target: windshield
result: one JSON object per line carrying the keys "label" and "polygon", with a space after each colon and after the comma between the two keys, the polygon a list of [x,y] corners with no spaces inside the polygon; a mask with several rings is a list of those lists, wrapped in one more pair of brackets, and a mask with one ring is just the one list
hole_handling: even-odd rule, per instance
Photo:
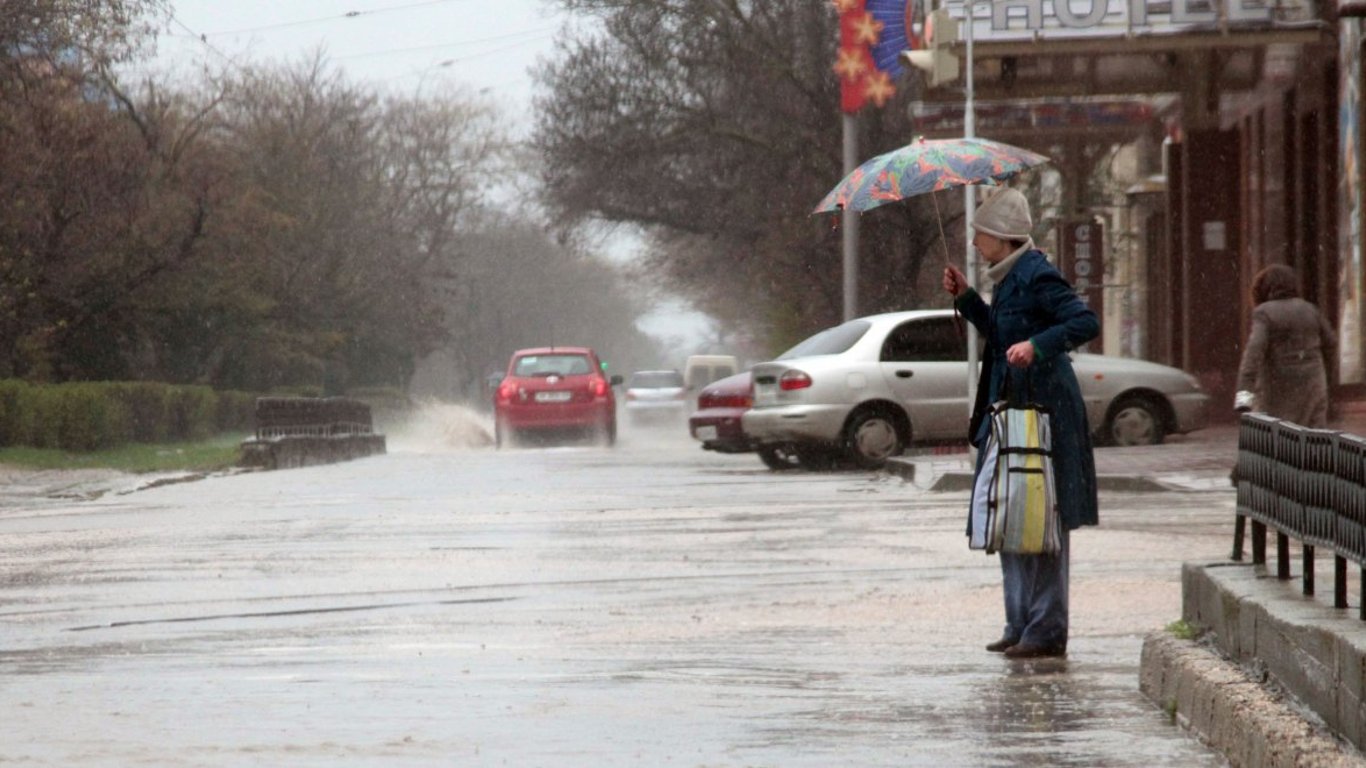
{"label": "windshield", "polygon": [[529,355],[517,359],[512,375],[525,377],[559,375],[560,376],[589,374],[592,370],[591,364],[586,356],[578,354],[548,354],[544,355]]}
{"label": "windshield", "polygon": [[628,386],[632,388],[682,388],[684,384],[682,375],[676,371],[645,371],[633,373]]}
{"label": "windshield", "polygon": [[840,354],[852,347],[867,331],[872,324],[865,320],[853,320],[840,325],[820,332],[808,338],[785,352],[776,359],[781,360],[812,356]]}

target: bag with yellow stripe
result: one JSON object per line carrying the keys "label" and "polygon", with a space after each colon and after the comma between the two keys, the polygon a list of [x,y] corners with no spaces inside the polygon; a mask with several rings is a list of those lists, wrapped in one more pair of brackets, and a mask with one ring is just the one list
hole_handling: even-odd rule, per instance
{"label": "bag with yellow stripe", "polygon": [[998,551],[1017,554],[1055,554],[1061,549],[1053,463],[1050,419],[1046,409],[1036,405],[1017,405],[1004,401],[995,404],[990,411],[990,432],[983,450],[981,468],[975,481],[971,507],[970,548],[985,549],[988,554]]}

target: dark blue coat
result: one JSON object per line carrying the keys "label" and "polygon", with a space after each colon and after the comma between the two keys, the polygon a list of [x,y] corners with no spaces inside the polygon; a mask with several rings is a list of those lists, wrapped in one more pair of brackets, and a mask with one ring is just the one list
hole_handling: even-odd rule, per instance
{"label": "dark blue coat", "polygon": [[1030,250],[1021,255],[1005,278],[995,287],[990,307],[975,291],[969,290],[957,299],[958,308],[986,339],[981,371],[970,429],[972,444],[983,446],[990,425],[984,417],[989,405],[1000,400],[1007,368],[1006,351],[1013,344],[1031,339],[1035,347],[1035,361],[1026,369],[1011,370],[1011,401],[1023,402],[1024,373],[1028,375],[1028,399],[1049,409],[1052,427],[1054,467],[1059,514],[1067,530],[1098,523],[1098,508],[1093,450],[1085,408],[1068,352],[1099,335],[1099,320],[1039,250]]}

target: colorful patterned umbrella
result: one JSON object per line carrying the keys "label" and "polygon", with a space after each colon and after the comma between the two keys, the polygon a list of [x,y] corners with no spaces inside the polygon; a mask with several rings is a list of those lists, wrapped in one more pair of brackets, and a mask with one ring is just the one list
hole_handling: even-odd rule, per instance
{"label": "colorful patterned umbrella", "polygon": [[832,212],[847,208],[861,212],[884,204],[927,193],[971,184],[995,185],[1031,167],[1049,162],[1049,158],[1018,147],[980,138],[960,138],[936,140],[919,139],[904,147],[870,159],[854,170],[822,200],[812,213]]}

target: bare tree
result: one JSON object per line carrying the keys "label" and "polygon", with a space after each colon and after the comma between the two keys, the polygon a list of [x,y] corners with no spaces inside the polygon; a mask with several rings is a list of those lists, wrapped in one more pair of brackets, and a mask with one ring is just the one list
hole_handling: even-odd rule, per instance
{"label": "bare tree", "polygon": [[[578,27],[537,75],[543,88],[535,141],[546,158],[545,184],[550,204],[566,220],[602,219],[646,226],[655,239],[649,262],[651,270],[724,321],[764,324],[778,343],[838,320],[841,310],[839,235],[829,219],[812,219],[810,210],[842,176],[838,84],[831,70],[838,38],[836,16],[825,3],[742,3],[725,0],[564,0],[563,6],[594,20]],[[928,201],[916,201],[864,216],[861,307],[870,312],[924,304],[922,260],[939,236]],[[861,145],[867,157],[911,140],[902,100],[862,115]]]}
{"label": "bare tree", "polygon": [[154,36],[156,25],[169,11],[167,0],[5,0],[0,6],[0,68],[8,78],[49,77],[58,70],[69,76],[92,75],[114,63],[128,60],[139,54]]}
{"label": "bare tree", "polygon": [[129,354],[143,322],[141,305],[160,278],[194,260],[203,237],[213,190],[220,175],[199,134],[206,112],[161,96],[150,86],[139,105],[109,80],[63,65],[42,76],[1,74],[0,119],[0,194],[8,203],[0,209],[0,344],[0,373],[40,379],[109,378],[130,376]]}
{"label": "bare tree", "polygon": [[[546,236],[540,225],[495,218],[484,209],[508,149],[496,115],[464,93],[450,92],[424,98],[386,98],[339,75],[320,54],[291,66],[267,69],[237,68],[176,92],[149,81],[130,88],[110,68],[136,40],[133,10],[158,8],[157,3],[109,3],[104,22],[123,24],[102,49],[75,13],[82,3],[28,3],[23,10],[56,26],[49,38],[24,38],[15,31],[17,4],[0,7],[0,124],[0,324],[0,375],[45,380],[140,378],[195,382],[254,390],[313,384],[335,392],[370,384],[406,387],[420,359],[436,348],[458,351],[467,383],[513,344],[536,334],[503,333],[500,318],[511,317],[508,328],[544,328],[606,348],[646,347],[613,270]],[[595,294],[613,305],[609,312],[590,298]],[[564,290],[538,296],[537,285]]]}
{"label": "bare tree", "polygon": [[468,250],[463,241],[473,215],[482,205],[504,147],[495,114],[464,93],[450,92],[419,98],[380,98],[374,91],[350,84],[317,55],[286,70],[258,71],[243,77],[223,112],[224,126],[244,183],[243,214],[258,224],[237,229],[238,250],[252,254],[252,291],[270,306],[262,322],[254,325],[237,360],[263,354],[287,357],[288,365],[258,361],[258,367],[288,378],[322,381],[335,388],[382,385],[406,387],[418,360],[444,342],[451,316],[463,316],[464,308],[451,302],[447,286],[464,282]]}

